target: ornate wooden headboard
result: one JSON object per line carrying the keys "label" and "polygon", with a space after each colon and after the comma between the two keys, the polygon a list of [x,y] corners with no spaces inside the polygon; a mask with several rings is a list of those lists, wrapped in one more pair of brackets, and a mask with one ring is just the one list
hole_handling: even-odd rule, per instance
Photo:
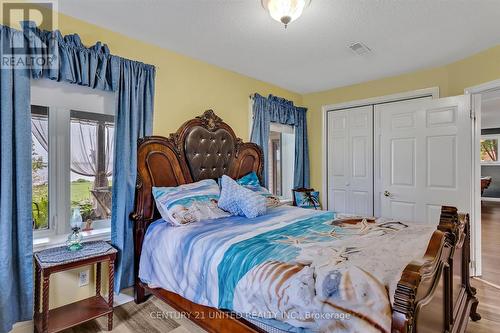
{"label": "ornate wooden headboard", "polygon": [[215,180],[224,174],[236,179],[254,170],[261,179],[263,166],[263,156],[261,148],[253,143],[243,143],[241,139],[237,138],[232,128],[216,115],[211,109],[201,115],[184,123],[176,132],[168,137],[152,136],[141,139],[138,144],[137,173],[137,183],[135,201],[135,208],[130,218],[134,221],[134,235],[135,261],[137,266],[139,260],[144,234],[149,224],[160,217],[155,205],[152,193],[152,187],[170,187],[210,178]]}

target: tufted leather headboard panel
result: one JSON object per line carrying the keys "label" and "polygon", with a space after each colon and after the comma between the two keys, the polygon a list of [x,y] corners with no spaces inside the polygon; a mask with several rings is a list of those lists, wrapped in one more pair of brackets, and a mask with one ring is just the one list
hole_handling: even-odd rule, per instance
{"label": "tufted leather headboard panel", "polygon": [[234,159],[235,151],[235,142],[233,136],[226,130],[221,128],[214,131],[211,131],[201,126],[194,126],[186,136],[184,144],[185,157],[193,179],[196,180],[210,178],[216,179],[227,173],[231,164]]}
{"label": "tufted leather headboard panel", "polygon": [[155,205],[152,193],[152,186],[165,187],[176,186],[209,178],[216,179],[225,174],[236,179],[254,170],[261,179],[264,160],[261,148],[254,143],[243,143],[235,134],[231,127],[222,121],[211,109],[201,115],[184,123],[177,132],[168,137],[154,136],[143,138],[138,142],[137,175],[137,182],[134,212],[130,214],[134,224],[134,235],[135,261],[137,265],[142,247],[142,243],[145,232],[150,223],[160,217]]}

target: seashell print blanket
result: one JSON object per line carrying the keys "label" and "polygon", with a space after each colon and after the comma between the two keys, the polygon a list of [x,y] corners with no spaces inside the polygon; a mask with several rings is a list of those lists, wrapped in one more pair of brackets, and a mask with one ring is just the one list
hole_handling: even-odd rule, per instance
{"label": "seashell print blanket", "polygon": [[144,283],[174,292],[195,303],[230,310],[243,315],[267,319],[311,332],[390,332],[392,298],[402,271],[409,262],[424,255],[428,242],[436,226],[412,224],[379,219],[375,223],[364,220],[358,223],[346,222],[332,212],[310,210],[285,206],[270,209],[267,214],[253,219],[235,216],[214,220],[208,220],[176,228],[160,219],[149,227],[144,241],[140,264],[139,276]]}

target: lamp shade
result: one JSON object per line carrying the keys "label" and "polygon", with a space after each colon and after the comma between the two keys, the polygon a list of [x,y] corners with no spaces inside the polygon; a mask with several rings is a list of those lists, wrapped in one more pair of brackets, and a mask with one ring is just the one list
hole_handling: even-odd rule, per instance
{"label": "lamp shade", "polygon": [[261,0],[262,5],[269,13],[272,18],[277,21],[282,23],[286,26],[290,23],[294,21],[302,15],[304,8],[310,4],[311,0]]}

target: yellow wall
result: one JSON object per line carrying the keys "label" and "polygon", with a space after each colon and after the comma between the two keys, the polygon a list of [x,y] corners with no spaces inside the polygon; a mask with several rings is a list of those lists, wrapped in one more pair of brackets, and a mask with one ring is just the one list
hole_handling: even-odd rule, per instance
{"label": "yellow wall", "polygon": [[406,74],[334,89],[322,92],[306,94],[302,96],[303,105],[309,109],[308,115],[309,142],[311,165],[311,186],[317,189],[322,189],[321,165],[322,161],[322,106],[386,95],[436,86],[440,87],[440,96],[445,97],[463,94],[465,88],[493,80],[500,79],[500,45],[499,45],[462,60],[438,68],[428,69]]}

